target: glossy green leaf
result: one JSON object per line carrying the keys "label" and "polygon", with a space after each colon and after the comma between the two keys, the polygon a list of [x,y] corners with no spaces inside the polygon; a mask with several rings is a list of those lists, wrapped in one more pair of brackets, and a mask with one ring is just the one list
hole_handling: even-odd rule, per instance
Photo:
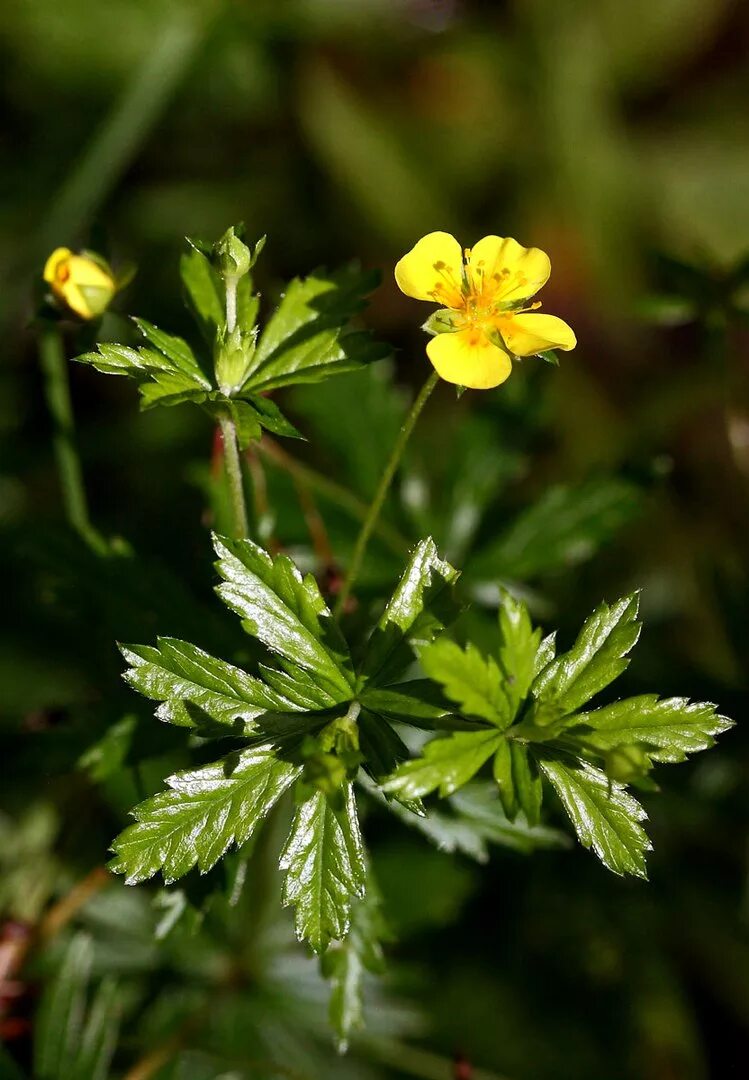
{"label": "glossy green leaf", "polygon": [[531,689],[536,702],[534,717],[536,724],[544,724],[571,713],[618,677],[628,666],[626,655],[637,641],[640,631],[638,616],[639,594],[635,593],[623,598],[612,605],[602,603],[585,622],[572,648],[548,664],[536,678]]}
{"label": "glossy green leaf", "polygon": [[494,727],[471,732],[456,732],[444,737],[439,737],[426,744],[421,756],[403,763],[383,786],[385,792],[409,799],[420,798],[438,789],[440,796],[449,795],[471,779],[487,760],[495,753],[504,737]]}
{"label": "glossy green leaf", "polygon": [[321,791],[298,806],[279,864],[286,873],[283,891],[283,904],[295,906],[295,922],[297,937],[308,940],[314,952],[323,953],[332,940],[342,940],[349,930],[352,899],[365,895],[366,869],[355,798],[352,785],[347,784],[343,809],[335,811]]}
{"label": "glossy green leaf", "polygon": [[123,646],[121,650],[130,667],[124,677],[128,684],[146,697],[161,703],[156,711],[157,717],[165,722],[213,734],[217,725],[227,734],[249,734],[256,730],[253,721],[267,711],[294,711],[298,705],[274,691],[260,680],[186,642],[170,638],[159,638],[156,646]]}
{"label": "glossy green leaf", "polygon": [[133,811],[136,822],[125,829],[112,844],[115,855],[109,868],[125,875],[128,884],[138,883],[161,871],[167,884],[180,878],[196,865],[203,873],[210,869],[233,844],[240,846],[250,838],[275,803],[301,772],[300,766],[282,759],[273,748],[263,746],[240,751],[210,765],[178,773],[167,779],[169,789],[142,802]]}
{"label": "glossy green leaf", "polygon": [[559,761],[541,760],[540,768],[557,793],[574,827],[583,847],[592,848],[607,868],[618,874],[629,873],[643,878],[647,876],[645,854],[652,847],[641,824],[648,817],[641,805],[619,784],[608,779],[604,773],[584,763],[568,764]]}
{"label": "glossy green leaf", "polygon": [[484,657],[475,645],[469,642],[464,649],[443,636],[433,643],[422,647],[419,652],[420,663],[427,675],[442,686],[447,697],[457,704],[461,712],[470,717],[478,717],[503,730],[511,723],[513,716],[505,689],[504,681],[497,665],[491,657]]}
{"label": "glossy green leaf", "polygon": [[429,643],[444,626],[438,612],[434,610],[446,588],[454,584],[460,573],[440,558],[433,540],[428,538],[421,541],[413,551],[399,583],[387,604],[370,640],[362,667],[362,675],[371,682],[380,685],[387,685],[400,677],[412,661],[412,647]]}
{"label": "glossy green leaf", "polygon": [[714,745],[714,737],[734,726],[731,721],[716,713],[716,706],[710,703],[691,702],[684,698],[659,699],[655,693],[628,698],[589,712],[576,714],[570,734],[575,734],[580,726],[586,744],[603,751],[634,744],[645,744],[651,759],[664,762],[681,762],[690,753],[702,751]]}
{"label": "glossy green leaf", "polygon": [[233,540],[216,537],[214,543],[219,559],[217,567],[225,582],[216,589],[222,600],[242,618],[245,630],[281,659],[284,670],[293,678],[298,671],[307,693],[315,689],[318,707],[324,708],[351,699],[354,680],[348,648],[329,612],[312,575],[303,577],[290,559],[284,555],[273,557],[249,540]]}
{"label": "glossy green leaf", "polygon": [[352,371],[374,360],[383,358],[391,350],[374,342],[368,334],[344,330],[351,317],[363,308],[365,296],[376,286],[378,275],[363,272],[355,267],[348,267],[334,275],[314,274],[305,279],[293,279],[276,311],[268,322],[259,340],[253,370],[245,385],[248,390],[266,390],[299,382],[316,381],[331,374]]}

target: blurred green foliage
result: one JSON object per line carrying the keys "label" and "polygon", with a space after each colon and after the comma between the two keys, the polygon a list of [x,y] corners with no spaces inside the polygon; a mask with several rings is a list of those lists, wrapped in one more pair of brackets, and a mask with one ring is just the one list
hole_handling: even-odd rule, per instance
{"label": "blurred green foliage", "polygon": [[[0,320],[5,331],[0,396],[0,552],[8,572],[0,650],[4,778],[0,822],[3,981],[0,1074],[90,1076],[119,1028],[111,1075],[178,1077],[449,1077],[459,1056],[496,1080],[704,1080],[740,1060],[749,1029],[746,703],[749,493],[747,330],[749,12],[739,0],[523,0],[254,0],[113,0],[105,5],[6,0],[0,13],[4,166],[0,192]],[[237,219],[270,238],[256,277],[267,304],[290,276],[357,258],[386,270],[365,322],[399,347],[395,366],[281,394],[282,405],[311,446],[269,445],[253,462],[256,526],[306,567],[334,575],[346,559],[408,396],[426,370],[419,316],[391,282],[389,268],[422,232],[445,227],[468,242],[492,231],[550,251],[554,273],[543,298],[576,328],[580,344],[557,371],[528,360],[500,392],[456,398],[445,386],[432,401],[371,551],[362,600],[392,582],[412,539],[431,530],[449,558],[467,563],[474,605],[463,624],[491,647],[496,575],[521,585],[539,620],[559,624],[566,644],[593,604],[641,585],[646,634],[623,693],[659,691],[717,701],[739,724],[708,756],[670,773],[648,805],[655,845],[648,885],[612,879],[579,849],[539,851],[530,858],[499,849],[478,869],[446,830],[436,851],[371,807],[371,855],[393,941],[384,989],[371,988],[370,1031],[340,1060],[329,1043],[326,988],[280,914],[270,834],[252,857],[261,868],[240,890],[242,859],[225,871],[234,878],[211,899],[130,889],[96,874],[130,806],[191,760],[184,741],[121,683],[116,642],[176,634],[239,660],[244,644],[213,601],[207,525],[221,526],[227,501],[211,470],[213,430],[205,417],[184,407],[138,415],[134,389],[75,366],[70,375],[93,516],[102,533],[124,537],[117,559],[94,559],[64,527],[30,317],[32,288],[52,247],[89,244],[140,266],[126,308],[181,333],[189,318],[178,302],[176,258],[184,235],[216,235]],[[85,1035],[67,1058],[39,1048],[69,1009]],[[109,314],[102,333],[117,340],[123,320]]]}

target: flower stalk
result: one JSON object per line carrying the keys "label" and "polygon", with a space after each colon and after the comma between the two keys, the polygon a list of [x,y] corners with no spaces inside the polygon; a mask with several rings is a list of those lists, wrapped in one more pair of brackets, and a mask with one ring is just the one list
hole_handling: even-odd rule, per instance
{"label": "flower stalk", "polygon": [[371,535],[380,515],[383,505],[408,442],[418,419],[427,401],[431,395],[439,380],[437,372],[433,371],[428,377],[412,406],[402,426],[382,475],[380,482],[356,541],[349,569],[338,596],[335,608],[335,614],[337,618],[345,611],[345,607],[354,585],[358,577]]}
{"label": "flower stalk", "polygon": [[47,323],[42,326],[39,342],[39,356],[47,404],[53,423],[53,443],[66,517],[69,523],[94,550],[102,551],[106,549],[106,543],[91,523],[82,469],[75,437],[75,426],[71,399],[67,366],[60,329],[57,325]]}

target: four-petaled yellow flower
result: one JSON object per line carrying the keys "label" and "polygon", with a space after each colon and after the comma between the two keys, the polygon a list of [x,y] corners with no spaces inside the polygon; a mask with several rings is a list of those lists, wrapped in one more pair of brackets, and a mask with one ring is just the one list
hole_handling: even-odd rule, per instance
{"label": "four-petaled yellow flower", "polygon": [[441,304],[443,309],[433,315],[426,327],[435,334],[427,345],[426,353],[440,377],[451,383],[475,389],[490,389],[505,381],[511,373],[513,357],[525,357],[553,349],[571,350],[577,344],[574,332],[563,320],[555,316],[535,313],[540,303],[528,304],[529,299],[549,280],[551,266],[548,256],[538,248],[523,248],[515,239],[488,235],[463,253],[457,240],[446,232],[433,232],[422,238],[396,265],[395,276],[399,288],[409,297]]}
{"label": "four-petaled yellow flower", "polygon": [[117,290],[117,283],[112,272],[104,260],[90,253],[76,254],[66,248],[58,248],[47,259],[43,276],[57,300],[81,318],[88,320],[96,318],[105,311]]}

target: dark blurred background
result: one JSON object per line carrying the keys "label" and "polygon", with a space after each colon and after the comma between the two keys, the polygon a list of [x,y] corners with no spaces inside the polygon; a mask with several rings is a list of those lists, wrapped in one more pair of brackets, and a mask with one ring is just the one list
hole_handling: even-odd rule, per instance
{"label": "dark blurred background", "polygon": [[[3,170],[0,176],[0,316],[3,332],[0,403],[0,549],[6,571],[0,648],[6,776],[2,823],[5,917],[24,926],[99,863],[137,793],[127,770],[75,766],[112,726],[133,714],[140,742],[128,749],[141,785],[154,789],[185,751],[122,687],[114,640],[175,633],[232,653],[234,630],[213,604],[207,528],[221,512],[211,486],[212,429],[206,418],[188,407],[139,414],[133,387],[72,365],[72,388],[93,516],[106,535],[122,535],[138,554],[120,566],[92,567],[64,528],[33,332],[33,287],[53,246],[91,244],[139,273],[115,307],[188,334],[176,267],[185,235],[212,238],[240,219],[251,237],[269,234],[255,281],[269,304],[289,276],[357,258],[384,271],[365,322],[398,350],[391,370],[287,393],[283,404],[311,442],[283,448],[366,501],[409,392],[426,376],[421,308],[396,292],[391,266],[424,232],[446,228],[468,246],[488,232],[549,251],[553,269],[543,304],[575,327],[580,345],[556,370],[531,359],[499,391],[456,398],[442,386],[419,433],[388,520],[407,542],[428,527],[464,566],[476,600],[475,624],[489,636],[496,577],[521,584],[539,619],[568,637],[596,601],[642,585],[645,632],[625,688],[715,700],[738,726],[700,760],[656,776],[664,790],[646,799],[654,842],[650,884],[620,882],[579,849],[521,856],[499,850],[483,868],[426,847],[421,837],[373,817],[372,853],[396,939],[380,1023],[397,1034],[340,1062],[304,1013],[304,994],[287,1016],[282,997],[231,1001],[237,1011],[190,1028],[189,1051],[223,1063],[157,1076],[483,1076],[478,1067],[510,1080],[685,1080],[744,1075],[749,1023],[748,834],[746,702],[749,494],[749,7],[741,0],[259,0],[217,2],[4,0],[0,17]],[[185,942],[167,958],[152,947],[138,969],[101,959],[162,1003],[151,1023],[126,1036],[125,1063],[185,1021],[173,972],[193,969]],[[253,482],[268,488],[273,516],[254,498],[260,527],[311,565],[324,556],[284,470],[256,461]],[[344,562],[356,526],[324,491],[319,492],[334,554]],[[26,1040],[44,965],[31,976],[12,1037]],[[394,580],[399,559],[374,545],[370,587]],[[253,1024],[279,1072],[252,1066],[243,1038]],[[108,909],[134,911],[133,893],[117,886]],[[128,333],[121,316],[108,315],[102,331],[112,338]]]}

